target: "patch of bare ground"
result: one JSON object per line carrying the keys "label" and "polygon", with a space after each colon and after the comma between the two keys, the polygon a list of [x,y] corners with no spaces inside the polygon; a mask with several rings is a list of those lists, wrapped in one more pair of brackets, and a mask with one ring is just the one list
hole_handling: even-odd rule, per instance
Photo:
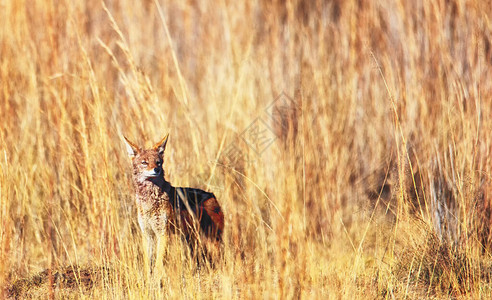
{"label": "patch of bare ground", "polygon": [[67,295],[74,291],[88,293],[94,286],[98,284],[111,273],[109,267],[91,267],[69,266],[57,270],[47,269],[32,276],[18,279],[13,282],[6,288],[5,293],[8,299],[43,298],[49,297],[55,294]]}

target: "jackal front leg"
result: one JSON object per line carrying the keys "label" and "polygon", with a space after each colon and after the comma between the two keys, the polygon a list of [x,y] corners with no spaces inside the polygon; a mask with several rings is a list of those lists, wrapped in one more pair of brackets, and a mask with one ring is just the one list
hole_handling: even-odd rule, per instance
{"label": "jackal front leg", "polygon": [[147,233],[144,238],[145,238],[147,246],[147,253],[148,265],[151,275],[153,271],[155,265],[156,247],[157,245],[156,236],[152,234]]}
{"label": "jackal front leg", "polygon": [[163,259],[165,255],[167,244],[167,236],[164,234],[162,234],[157,236],[157,241],[155,253],[156,264],[156,272],[160,272],[158,274],[164,275],[165,274],[161,274],[164,270]]}

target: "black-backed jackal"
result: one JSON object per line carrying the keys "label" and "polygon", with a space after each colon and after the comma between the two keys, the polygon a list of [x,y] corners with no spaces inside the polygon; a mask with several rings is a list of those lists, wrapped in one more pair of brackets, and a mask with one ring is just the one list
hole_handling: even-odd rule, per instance
{"label": "black-backed jackal", "polygon": [[132,160],[133,174],[132,179],[136,194],[136,199],[138,214],[138,223],[147,241],[151,273],[155,265],[157,252],[170,233],[182,234],[186,239],[192,248],[199,242],[207,252],[218,251],[221,242],[224,225],[224,216],[220,206],[214,194],[199,189],[178,187],[174,187],[164,179],[163,157],[168,138],[168,135],[150,149],[142,149],[124,137],[128,153]]}

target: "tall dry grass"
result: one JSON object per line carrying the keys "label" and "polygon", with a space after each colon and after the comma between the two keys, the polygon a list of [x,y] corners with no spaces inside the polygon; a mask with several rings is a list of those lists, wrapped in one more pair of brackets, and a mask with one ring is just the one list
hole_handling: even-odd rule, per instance
{"label": "tall dry grass", "polygon": [[[357,298],[490,297],[492,198],[492,80],[492,5],[485,1],[306,1],[200,2],[90,1],[1,1],[0,8],[0,282],[4,296],[74,298],[312,298]],[[212,268],[199,267],[188,259],[187,248],[177,239],[168,246],[161,288],[148,279],[130,180],[130,167],[121,139],[122,133],[141,144],[156,141],[170,131],[165,161],[166,176],[174,185],[199,187],[215,192],[227,216],[223,255]]]}

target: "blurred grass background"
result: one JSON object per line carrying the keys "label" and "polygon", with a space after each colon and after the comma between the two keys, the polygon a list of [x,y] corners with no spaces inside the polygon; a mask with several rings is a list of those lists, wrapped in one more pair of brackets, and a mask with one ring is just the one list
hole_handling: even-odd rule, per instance
{"label": "blurred grass background", "polygon": [[[491,297],[492,145],[492,73],[492,4],[485,1],[335,1],[166,1],[37,1],[0,1],[0,281],[4,296],[71,298],[287,298],[486,298]],[[187,260],[186,247],[177,242],[169,245],[162,288],[153,287],[146,274],[140,233],[136,218],[130,166],[121,138],[122,133],[143,146],[153,144],[169,131],[170,137],[165,160],[166,178],[177,186],[193,186],[215,192],[227,216],[223,256],[213,269],[199,269]],[[72,282],[60,281],[56,274],[72,278]]]}

